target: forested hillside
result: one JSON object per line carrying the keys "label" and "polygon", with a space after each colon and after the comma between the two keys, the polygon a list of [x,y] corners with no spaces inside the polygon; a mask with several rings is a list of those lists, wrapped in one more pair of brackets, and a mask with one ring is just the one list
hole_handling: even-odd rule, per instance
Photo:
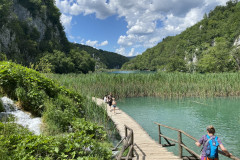
{"label": "forested hillside", "polygon": [[34,63],[37,59],[37,57],[40,57],[42,52],[53,52],[53,50],[57,49],[64,52],[69,52],[69,44],[62,26],[59,20],[61,14],[54,4],[54,0],[45,1],[39,0],[32,1],[30,0],[21,1],[15,0],[1,0],[0,7],[0,14],[1,18],[0,25],[0,52],[6,53],[7,58],[25,64]]}
{"label": "forested hillside", "polygon": [[[97,53],[94,48],[94,53],[96,53],[96,57],[91,57],[93,54],[88,47],[84,47],[85,51],[71,44],[67,39],[62,25],[60,21],[60,16],[61,14],[59,10],[55,5],[55,0],[0,0],[0,60],[10,60],[33,68],[44,72],[67,73],[71,72],[78,73],[87,73],[95,70],[95,63],[97,68],[111,68],[120,67],[126,62],[126,58],[115,53],[110,53],[100,50]],[[120,59],[120,61],[116,60]]]}
{"label": "forested hillside", "polygon": [[155,47],[147,49],[142,55],[139,55],[134,59],[124,64],[123,69],[157,70],[175,71],[190,72],[197,71],[202,73],[207,72],[215,72],[236,71],[240,69],[240,21],[240,4],[237,0],[227,1],[226,6],[217,6],[214,10],[207,14],[205,14],[202,20],[193,26],[187,29],[180,34],[175,36],[167,37]]}
{"label": "forested hillside", "polygon": [[109,68],[107,69],[117,68],[117,69],[122,67],[123,64],[129,61],[130,60],[126,57],[119,54],[118,54],[111,52],[96,49],[92,47],[80,44],[73,44],[72,43],[73,47],[77,47],[79,50],[83,50],[87,52],[91,55],[91,57],[95,59],[96,63],[96,68]]}

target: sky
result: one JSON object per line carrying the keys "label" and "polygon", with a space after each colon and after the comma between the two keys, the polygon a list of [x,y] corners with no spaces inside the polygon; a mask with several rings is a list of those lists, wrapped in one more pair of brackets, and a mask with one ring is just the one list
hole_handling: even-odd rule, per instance
{"label": "sky", "polygon": [[143,53],[148,48],[150,48],[158,44],[164,38],[168,36],[172,36],[179,34],[187,28],[195,24],[203,18],[204,14],[209,12],[219,5],[225,5],[228,0],[56,0],[56,5],[60,10],[61,14],[61,22],[64,26],[67,38],[71,42],[87,45],[91,46],[95,48],[117,53],[126,56],[135,56]]}

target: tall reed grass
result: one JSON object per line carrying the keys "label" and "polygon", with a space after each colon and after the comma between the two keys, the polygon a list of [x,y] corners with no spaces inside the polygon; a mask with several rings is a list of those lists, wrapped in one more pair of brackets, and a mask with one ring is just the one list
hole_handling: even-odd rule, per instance
{"label": "tall reed grass", "polygon": [[111,74],[103,73],[81,74],[47,74],[47,77],[51,78],[56,80],[63,85],[73,89],[78,92],[84,95],[100,97],[100,98],[107,94],[111,92],[116,98],[134,97],[147,96],[156,96],[166,98],[193,97],[205,97],[228,96],[240,96],[240,73],[221,73],[203,74],[195,73],[197,74],[181,73],[172,73],[158,72],[160,73],[144,74]]}

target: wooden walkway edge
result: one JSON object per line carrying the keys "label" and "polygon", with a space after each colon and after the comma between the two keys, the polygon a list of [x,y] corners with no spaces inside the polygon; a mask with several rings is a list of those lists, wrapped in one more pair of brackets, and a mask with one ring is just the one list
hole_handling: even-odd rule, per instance
{"label": "wooden walkway edge", "polygon": [[151,138],[148,134],[137,122],[124,112],[117,107],[116,110],[116,114],[113,113],[113,108],[111,111],[110,108],[102,99],[92,97],[93,101],[95,101],[97,105],[104,105],[106,108],[108,116],[110,117],[115,124],[117,129],[118,129],[119,133],[122,138],[125,136],[125,129],[124,125],[126,125],[133,130],[134,134],[134,144],[135,142],[134,149],[134,160],[178,160],[182,159],[176,156],[171,152],[167,151],[167,149],[163,147]]}

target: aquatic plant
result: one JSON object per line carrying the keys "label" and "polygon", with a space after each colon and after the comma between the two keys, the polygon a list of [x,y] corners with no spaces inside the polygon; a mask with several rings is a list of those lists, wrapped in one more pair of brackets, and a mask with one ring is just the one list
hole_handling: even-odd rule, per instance
{"label": "aquatic plant", "polygon": [[130,97],[151,96],[156,96],[165,98],[194,97],[205,97],[228,96],[240,96],[240,73],[210,73],[206,74],[194,73],[193,74],[187,73],[173,72],[175,73],[157,72],[159,73],[145,74],[109,74],[105,73],[97,74],[89,74],[85,75],[81,74],[47,74],[47,77],[54,79],[56,79],[63,85],[73,89],[77,92],[81,93],[85,93],[91,96],[102,97],[106,94],[112,92],[116,98]]}

